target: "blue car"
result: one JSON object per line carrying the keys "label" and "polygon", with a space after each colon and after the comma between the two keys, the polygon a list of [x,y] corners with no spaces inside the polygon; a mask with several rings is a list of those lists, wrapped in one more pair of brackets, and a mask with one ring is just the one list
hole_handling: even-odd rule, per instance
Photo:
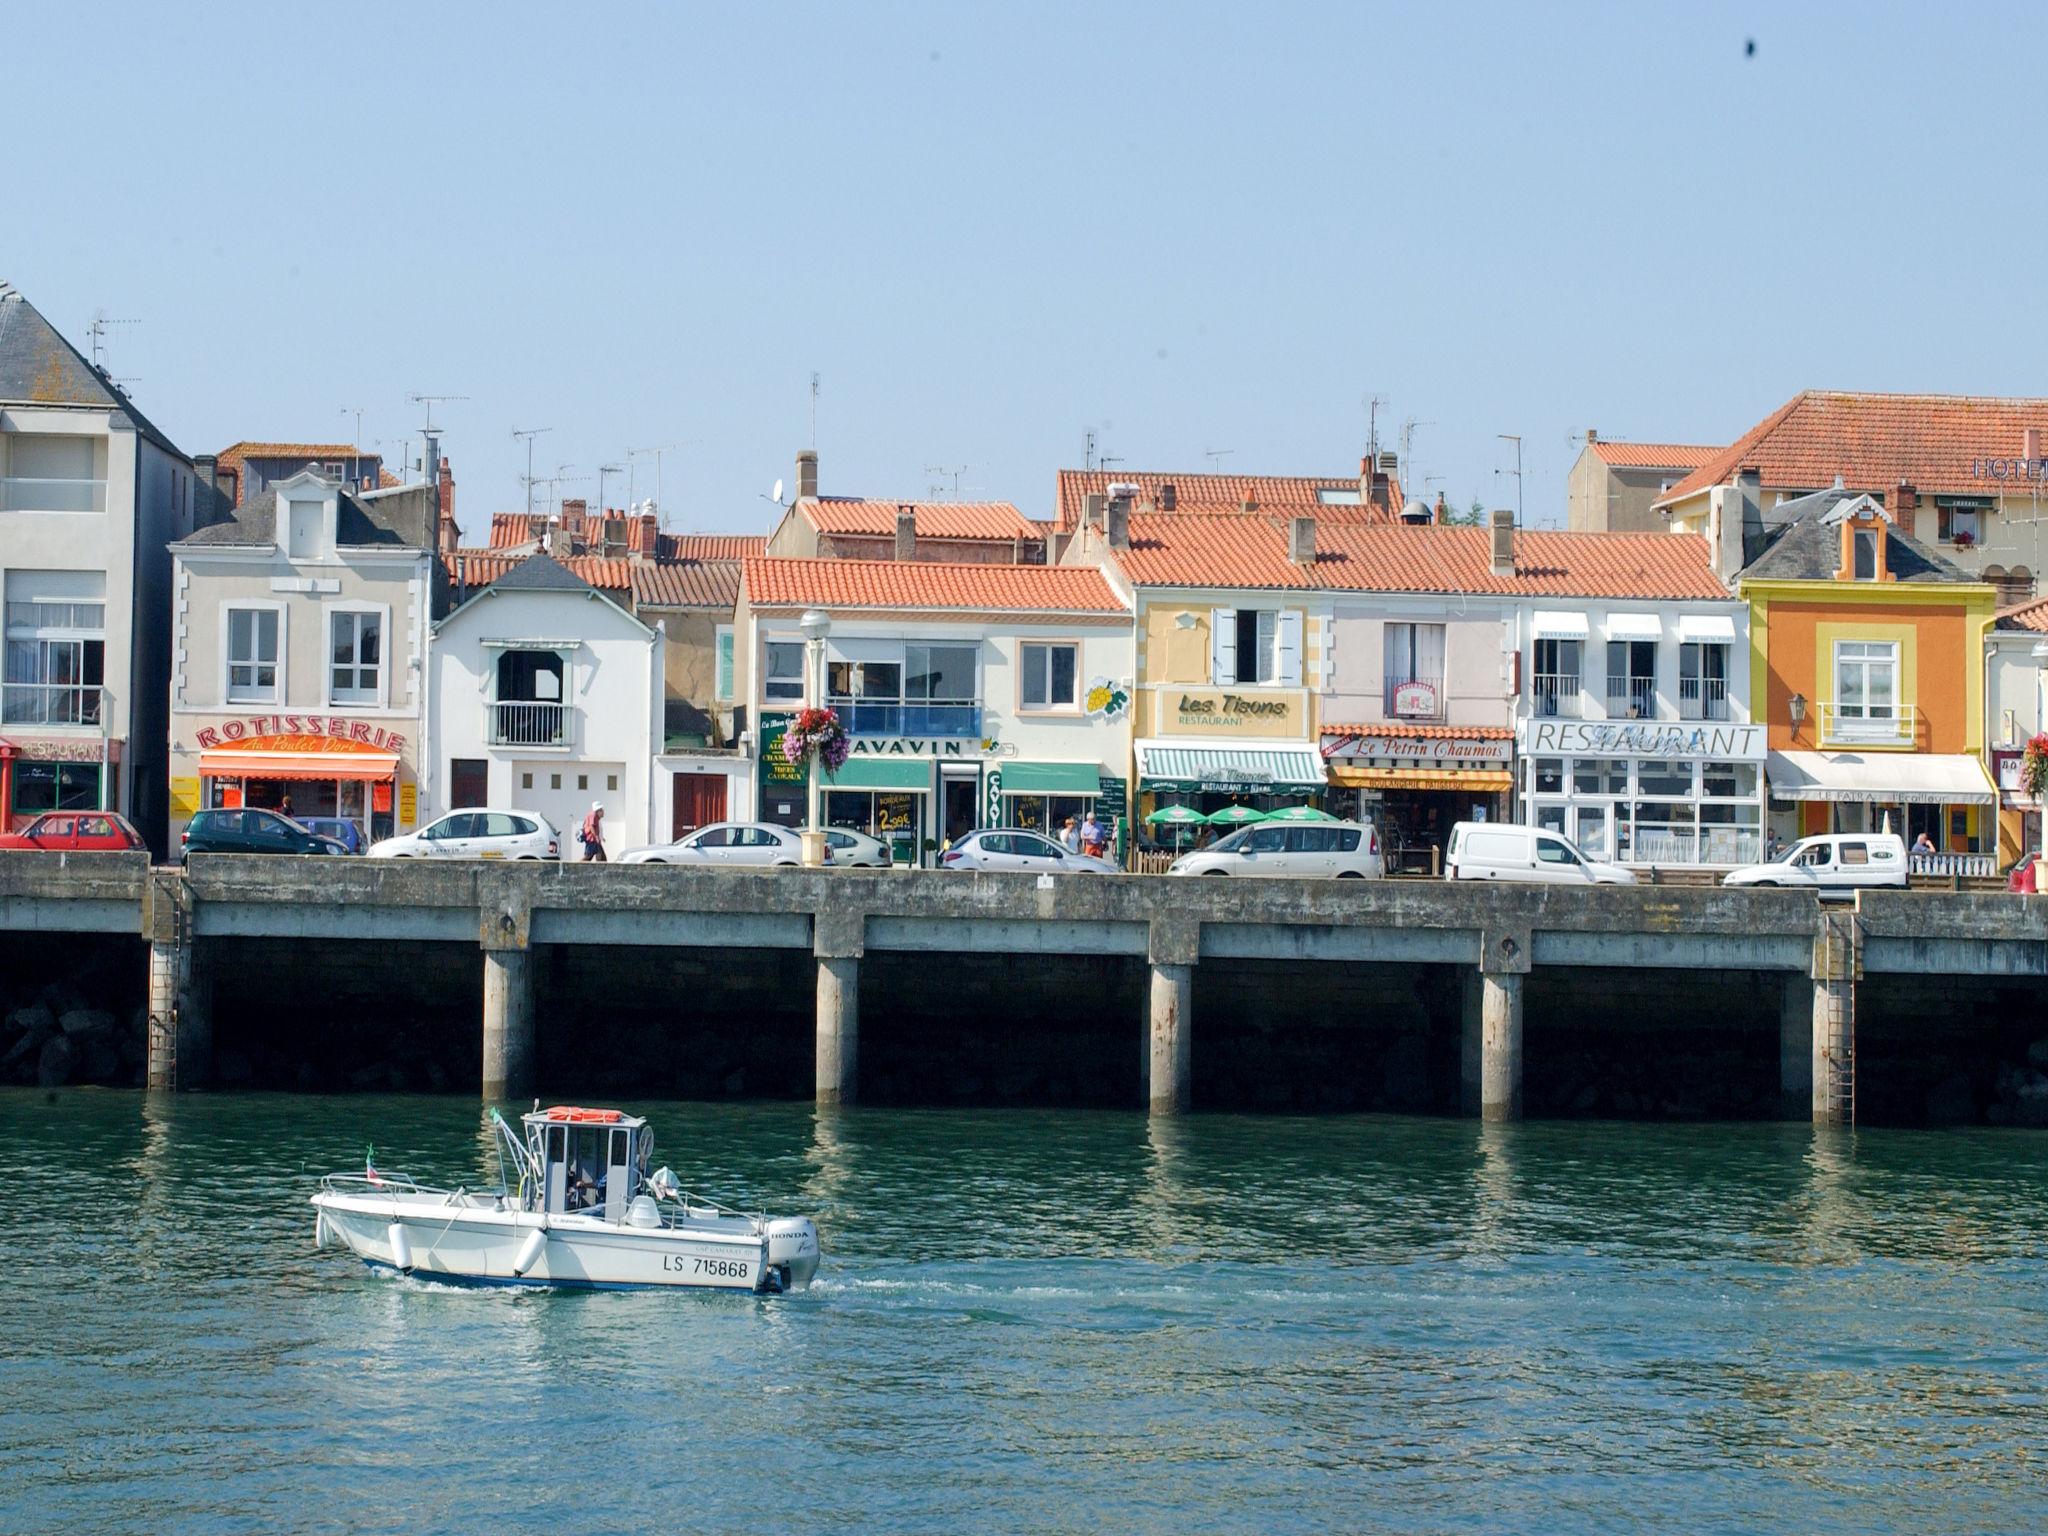
{"label": "blue car", "polygon": [[306,818],[302,823],[311,831],[341,843],[349,854],[362,854],[366,845],[359,824],[349,818]]}

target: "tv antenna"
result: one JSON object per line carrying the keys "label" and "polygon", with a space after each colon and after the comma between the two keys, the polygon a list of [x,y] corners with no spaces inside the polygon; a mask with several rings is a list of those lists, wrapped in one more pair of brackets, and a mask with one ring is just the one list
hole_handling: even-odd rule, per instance
{"label": "tv antenna", "polygon": [[1389,403],[1385,397],[1373,393],[1363,401],[1368,411],[1369,428],[1368,445],[1368,456],[1376,462],[1378,454],[1377,429],[1377,411]]}
{"label": "tv antenna", "polygon": [[558,465],[555,475],[537,477],[535,483],[547,485],[549,489],[549,508],[545,516],[551,521],[558,519],[560,514],[557,503],[559,487],[564,484],[580,484],[588,477],[582,476],[572,476],[567,472],[576,467],[567,463]]}
{"label": "tv antenna", "polygon": [[448,393],[437,394],[420,392],[415,392],[408,395],[409,402],[423,405],[425,409],[425,422],[423,428],[425,434],[431,436],[434,430],[431,418],[433,406],[438,403],[468,400],[467,395]]}
{"label": "tv antenna", "polygon": [[552,431],[551,426],[537,429],[512,429],[511,436],[525,439],[527,454],[527,468],[523,480],[526,490],[526,513],[530,519],[533,509],[533,488],[536,482],[533,473],[533,458],[534,438]]}
{"label": "tv antenna", "polygon": [[1123,456],[1105,454],[1099,458],[1098,465],[1102,470],[1107,471],[1113,466],[1122,464],[1125,460]]}
{"label": "tv antenna", "polygon": [[960,480],[970,465],[953,467],[928,465],[924,467],[926,475],[939,477],[928,483],[930,497],[934,502],[945,500],[947,495],[946,478],[951,477],[951,500],[958,502],[960,495]]}
{"label": "tv antenna", "polygon": [[1220,473],[1222,459],[1233,454],[1235,449],[1207,449],[1203,450],[1204,457],[1210,461],[1210,474]]}
{"label": "tv antenna", "polygon": [[108,331],[114,327],[133,326],[141,323],[139,319],[110,317],[105,308],[96,308],[89,325],[91,360],[94,368],[110,377],[108,355],[110,351],[108,344]]}
{"label": "tv antenna", "polygon": [[1093,471],[1096,467],[1097,435],[1094,429],[1086,429],[1084,433],[1084,470]]}
{"label": "tv antenna", "polygon": [[[1523,499],[1522,439],[1519,434],[1496,434],[1500,440],[1512,442],[1515,447],[1515,468],[1511,471],[1517,482],[1516,527],[1520,527],[1522,523]],[[1509,473],[1510,471],[1496,470],[1496,474]]]}
{"label": "tv antenna", "polygon": [[626,472],[626,466],[614,464],[601,464],[598,468],[599,484],[598,511],[601,518],[606,515],[608,509],[606,499],[607,495],[606,486],[610,475]]}
{"label": "tv antenna", "polygon": [[810,376],[809,386],[810,406],[810,447],[815,450],[816,440],[817,406],[821,387],[821,374],[814,370]]}
{"label": "tv antenna", "polygon": [[656,484],[654,500],[661,527],[666,527],[666,516],[662,496],[662,472],[664,455],[669,451],[677,451],[684,447],[700,445],[702,440],[693,439],[627,449],[629,484],[628,502],[633,502],[636,489],[636,461],[651,454],[656,462]]}
{"label": "tv antenna", "polygon": [[360,484],[361,432],[361,422],[366,408],[343,406],[339,412],[345,417],[353,416],[354,420],[354,432],[352,438],[351,468],[350,472],[351,488],[358,488]]}

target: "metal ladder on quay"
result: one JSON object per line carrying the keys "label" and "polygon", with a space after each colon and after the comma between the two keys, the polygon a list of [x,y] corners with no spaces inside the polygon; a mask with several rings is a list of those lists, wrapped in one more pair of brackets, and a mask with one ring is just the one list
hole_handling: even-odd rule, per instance
{"label": "metal ladder on quay", "polygon": [[[1860,948],[1850,939],[1845,941],[1834,913],[1823,917],[1822,972],[1826,980],[1826,1002],[1824,1012],[1825,1117],[1827,1125],[1853,1127],[1856,1121],[1855,1066],[1856,1049],[1855,990],[1860,964]],[[1853,915],[1845,920],[1854,923]]]}

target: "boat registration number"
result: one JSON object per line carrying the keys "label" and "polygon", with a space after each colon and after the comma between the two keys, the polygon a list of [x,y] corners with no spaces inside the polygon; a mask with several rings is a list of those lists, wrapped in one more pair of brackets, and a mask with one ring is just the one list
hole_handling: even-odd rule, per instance
{"label": "boat registration number", "polygon": [[750,1265],[745,1261],[675,1255],[662,1255],[662,1264],[664,1271],[746,1280],[750,1277]]}

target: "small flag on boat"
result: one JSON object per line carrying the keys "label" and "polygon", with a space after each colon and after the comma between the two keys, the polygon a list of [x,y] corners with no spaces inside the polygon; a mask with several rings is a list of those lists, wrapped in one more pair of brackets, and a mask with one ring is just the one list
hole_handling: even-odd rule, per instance
{"label": "small flag on boat", "polygon": [[380,1175],[374,1165],[374,1148],[369,1146],[366,1150],[365,1176],[368,1183],[377,1187],[384,1187],[386,1182]]}

